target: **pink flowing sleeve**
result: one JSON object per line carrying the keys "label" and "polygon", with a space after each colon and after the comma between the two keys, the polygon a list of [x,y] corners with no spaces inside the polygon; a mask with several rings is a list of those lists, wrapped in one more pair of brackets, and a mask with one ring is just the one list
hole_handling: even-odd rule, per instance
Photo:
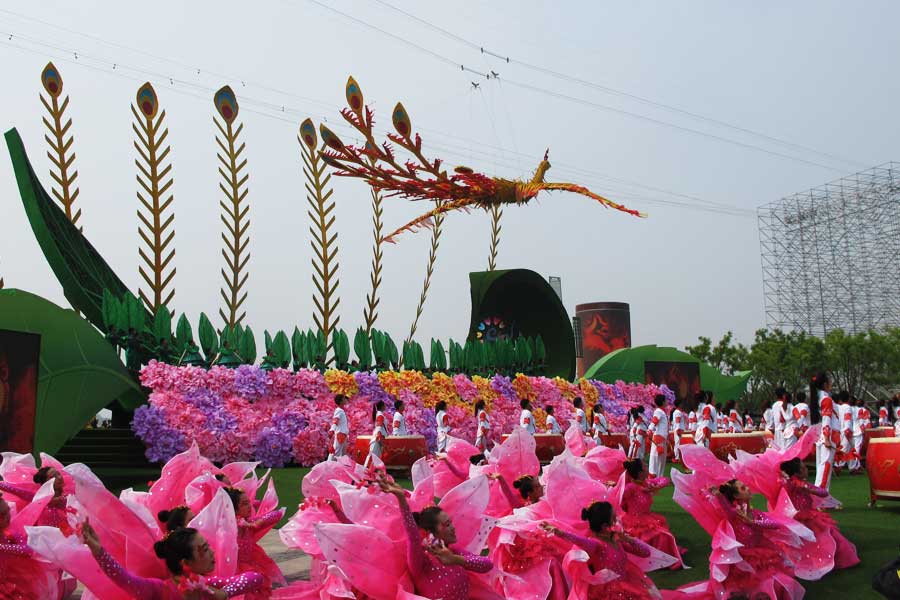
{"label": "pink flowing sleeve", "polygon": [[624,538],[621,543],[623,549],[630,554],[643,558],[648,558],[651,554],[651,550],[649,546],[641,541],[633,538]]}
{"label": "pink flowing sleeve", "polygon": [[464,550],[459,551],[453,550],[466,560],[463,566],[466,570],[478,573],[487,573],[493,569],[493,562],[487,557],[476,555]]}
{"label": "pink flowing sleeve", "polygon": [[525,503],[520,494],[514,493],[507,482],[504,476],[498,478],[498,483],[503,494],[506,499],[513,508],[519,508],[525,506]]}
{"label": "pink flowing sleeve", "polygon": [[422,543],[422,538],[407,502],[399,501],[402,524],[406,533],[407,541],[407,564],[411,574],[414,578],[422,575],[428,567],[429,561]]}
{"label": "pink flowing sleeve", "polygon": [[0,480],[0,492],[12,494],[28,502],[32,501],[35,495],[32,491],[8,483]]}
{"label": "pink flowing sleeve", "polygon": [[659,490],[668,486],[670,481],[667,477],[658,477],[650,479],[645,482],[646,485],[649,489],[654,491]]}
{"label": "pink flowing sleeve", "polygon": [[807,490],[813,495],[820,497],[827,497],[831,494],[823,488],[814,485],[812,484],[807,485]]}
{"label": "pink flowing sleeve", "polygon": [[206,583],[213,587],[217,588],[226,593],[229,598],[251,592],[260,591],[264,586],[265,582],[263,577],[260,573],[254,572],[245,572],[238,575],[229,577],[211,577],[206,579]]}
{"label": "pink flowing sleeve", "polygon": [[599,540],[580,536],[566,531],[560,531],[558,536],[572,543],[593,555],[598,552],[602,551],[603,547]]}
{"label": "pink flowing sleeve", "polygon": [[780,529],[782,525],[769,517],[766,513],[754,510],[751,512],[753,524],[763,529]]}
{"label": "pink flowing sleeve", "polygon": [[463,472],[456,467],[452,461],[448,457],[444,462],[450,472],[456,477],[460,479],[464,480],[468,479],[468,474]]}
{"label": "pink flowing sleeve", "polygon": [[284,509],[280,509],[271,511],[247,524],[248,527],[255,531],[273,526],[279,522],[283,516],[285,511]]}
{"label": "pink flowing sleeve", "polygon": [[129,572],[104,549],[101,549],[100,555],[95,557],[97,563],[105,574],[120,588],[130,594],[137,600],[165,600],[165,584],[162,580],[139,577]]}

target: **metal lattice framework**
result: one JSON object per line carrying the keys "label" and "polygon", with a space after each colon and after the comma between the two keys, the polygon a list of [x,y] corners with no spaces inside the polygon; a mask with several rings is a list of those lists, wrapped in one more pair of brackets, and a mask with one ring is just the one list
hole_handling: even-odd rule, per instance
{"label": "metal lattice framework", "polygon": [[819,337],[838,327],[849,333],[900,326],[900,296],[897,292],[897,282],[900,275],[900,163],[891,162],[785,198],[758,208],[758,218],[767,326],[791,330],[801,330]]}

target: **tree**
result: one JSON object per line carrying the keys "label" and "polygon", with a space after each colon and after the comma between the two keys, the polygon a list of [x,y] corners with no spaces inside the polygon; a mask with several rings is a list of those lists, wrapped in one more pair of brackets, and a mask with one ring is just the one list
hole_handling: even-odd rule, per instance
{"label": "tree", "polygon": [[733,343],[733,333],[729,330],[714,347],[710,338],[702,336],[698,338],[700,343],[694,346],[685,347],[686,352],[726,374],[731,375],[738,371],[747,370],[750,366],[750,352],[747,347],[739,343]]}

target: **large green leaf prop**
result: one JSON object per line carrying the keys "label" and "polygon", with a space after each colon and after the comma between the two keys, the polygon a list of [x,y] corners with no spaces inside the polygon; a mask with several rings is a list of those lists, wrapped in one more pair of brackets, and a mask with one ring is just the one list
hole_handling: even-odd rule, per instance
{"label": "large green leaf prop", "polygon": [[[21,197],[26,213],[36,238],[47,261],[61,285],[67,301],[96,327],[105,332],[102,304],[104,290],[108,290],[117,298],[123,298],[129,290],[79,230],[66,217],[42,186],[29,161],[19,134],[15,129],[10,129],[5,135]],[[149,313],[144,314],[145,320],[150,321]]]}
{"label": "large green leaf prop", "polygon": [[134,408],[145,400],[139,386],[119,359],[115,350],[94,327],[71,310],[64,309],[41,297],[16,289],[0,290],[0,328],[37,334],[41,335],[35,426],[35,451],[55,452],[84,426],[99,410],[116,399],[127,408]]}

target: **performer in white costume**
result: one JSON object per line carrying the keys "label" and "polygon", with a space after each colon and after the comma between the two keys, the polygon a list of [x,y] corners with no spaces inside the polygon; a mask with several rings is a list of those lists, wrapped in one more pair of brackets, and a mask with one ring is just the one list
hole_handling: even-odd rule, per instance
{"label": "performer in white costume", "polygon": [[336,406],[332,420],[332,424],[329,430],[329,434],[332,438],[331,443],[331,452],[329,453],[328,460],[333,460],[346,455],[347,446],[349,434],[349,425],[346,413],[341,406],[345,400],[345,396],[339,394],[334,397],[334,402]]}
{"label": "performer in white costume", "polygon": [[649,431],[651,442],[649,463],[648,470],[654,477],[662,477],[665,473],[665,467],[667,455],[669,424],[668,416],[665,409],[666,402],[666,398],[662,393],[655,396],[654,403],[656,406],[652,416]]}

